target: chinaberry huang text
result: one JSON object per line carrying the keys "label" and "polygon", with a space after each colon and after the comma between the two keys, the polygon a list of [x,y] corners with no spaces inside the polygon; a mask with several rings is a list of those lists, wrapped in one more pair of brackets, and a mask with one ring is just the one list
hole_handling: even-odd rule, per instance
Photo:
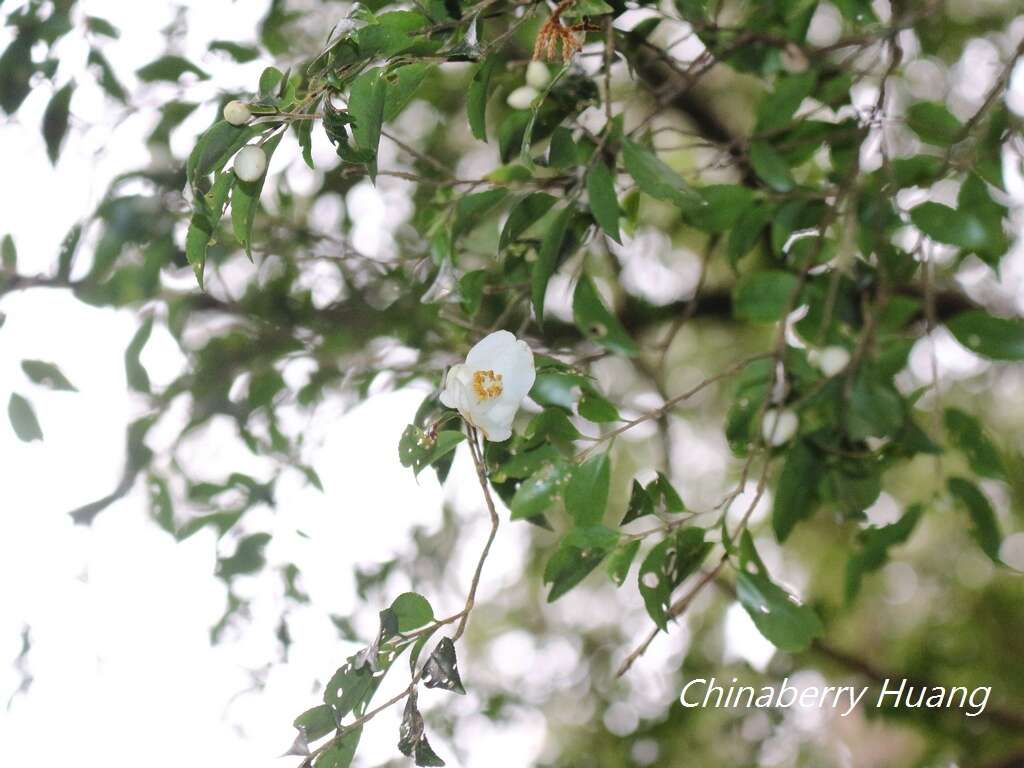
{"label": "chinaberry huang text", "polygon": [[902,679],[886,679],[872,690],[872,686],[795,686],[786,677],[779,686],[756,686],[738,685],[736,677],[726,684],[712,677],[691,679],[685,684],[680,695],[680,703],[687,708],[831,708],[839,711],[840,716],[847,717],[859,706],[889,707],[919,709],[959,709],[968,717],[976,717],[985,711],[991,691],[991,685],[971,688],[962,686],[925,686]]}

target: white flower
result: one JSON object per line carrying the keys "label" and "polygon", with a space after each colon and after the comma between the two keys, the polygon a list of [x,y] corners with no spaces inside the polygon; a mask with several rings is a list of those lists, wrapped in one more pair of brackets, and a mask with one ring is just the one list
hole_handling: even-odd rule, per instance
{"label": "white flower", "polygon": [[528,109],[539,94],[539,91],[531,85],[524,85],[512,91],[507,98],[507,105],[514,109],[521,110]]}
{"label": "white flower", "polygon": [[527,85],[539,90],[545,88],[552,78],[546,64],[540,61],[531,61],[528,65],[526,71],[526,81]]}
{"label": "white flower", "polygon": [[252,115],[249,106],[243,102],[238,100],[232,100],[225,105],[223,111],[223,116],[224,120],[233,125],[238,126],[244,125],[251,119]]}
{"label": "white flower", "polygon": [[501,442],[511,437],[511,424],[522,402],[532,387],[536,376],[532,352],[529,346],[508,331],[500,330],[486,336],[469,351],[465,363],[454,365],[449,369],[440,399],[445,406],[456,409],[467,422],[481,431],[487,440]]}
{"label": "white flower", "polygon": [[851,358],[850,352],[846,348],[839,346],[829,346],[819,351],[812,351],[809,356],[810,360],[825,376],[830,378],[838,374],[846,368]]}
{"label": "white flower", "polygon": [[775,448],[786,443],[796,434],[799,424],[798,415],[790,409],[785,408],[779,409],[772,408],[765,412],[762,422],[762,436],[767,443]]}
{"label": "white flower", "polygon": [[265,153],[259,146],[249,145],[244,147],[236,154],[233,165],[236,176],[241,180],[247,182],[255,182],[263,176],[267,167],[267,158]]}

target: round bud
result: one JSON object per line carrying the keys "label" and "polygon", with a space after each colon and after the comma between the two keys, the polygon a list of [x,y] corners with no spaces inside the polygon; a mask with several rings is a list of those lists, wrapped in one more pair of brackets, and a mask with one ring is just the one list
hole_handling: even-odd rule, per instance
{"label": "round bud", "polygon": [[800,74],[807,70],[809,65],[809,61],[805,53],[799,47],[792,43],[788,43],[783,49],[780,58],[782,67],[788,74]]}
{"label": "round bud", "polygon": [[799,424],[798,415],[790,409],[785,408],[777,409],[773,408],[766,411],[762,422],[762,435],[766,443],[771,446],[777,447],[786,443],[796,434]]}
{"label": "round bud", "polygon": [[249,145],[242,148],[235,156],[233,166],[236,177],[245,182],[253,182],[258,180],[266,173],[267,163],[267,156],[260,146]]}
{"label": "round bud", "polygon": [[232,100],[225,105],[223,111],[223,119],[232,125],[239,126],[246,124],[251,119],[252,114],[248,105],[242,101],[236,100]]}
{"label": "round bud", "polygon": [[538,90],[545,88],[550,81],[551,77],[549,70],[546,64],[540,61],[531,61],[528,65],[526,71],[526,84]]}
{"label": "round bud", "polygon": [[514,90],[507,96],[507,105],[513,109],[522,110],[528,109],[540,93],[537,89],[529,85],[525,85]]}
{"label": "round bud", "polygon": [[817,356],[816,365],[826,377],[832,377],[838,374],[846,368],[850,361],[851,356],[849,352],[846,348],[839,346],[830,346],[823,349]]}

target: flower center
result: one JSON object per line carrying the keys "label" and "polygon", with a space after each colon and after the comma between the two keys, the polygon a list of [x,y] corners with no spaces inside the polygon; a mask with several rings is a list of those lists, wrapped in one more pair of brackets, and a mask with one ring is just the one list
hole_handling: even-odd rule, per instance
{"label": "flower center", "polygon": [[472,386],[478,400],[483,401],[497,397],[503,393],[502,374],[497,374],[492,370],[478,370],[473,373]]}

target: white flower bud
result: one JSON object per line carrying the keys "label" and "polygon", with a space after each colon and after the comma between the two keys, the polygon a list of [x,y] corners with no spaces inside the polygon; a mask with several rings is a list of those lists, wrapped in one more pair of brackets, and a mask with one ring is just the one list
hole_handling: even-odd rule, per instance
{"label": "white flower bud", "polygon": [[223,119],[232,125],[239,126],[246,124],[251,119],[252,114],[248,105],[242,101],[236,100],[232,100],[225,105],[223,111]]}
{"label": "white flower bud", "polygon": [[551,80],[550,72],[546,64],[540,61],[531,61],[528,65],[526,71],[526,84],[538,90],[545,88]]}
{"label": "white flower bud", "polygon": [[822,372],[827,377],[832,377],[838,374],[846,368],[850,361],[851,357],[850,353],[846,348],[839,346],[829,346],[820,351],[816,357],[815,364]]}
{"label": "white flower bud", "polygon": [[762,423],[762,436],[767,444],[774,447],[781,446],[790,440],[797,432],[799,425],[799,419],[795,412],[788,408],[776,409],[772,408],[765,412]]}
{"label": "white flower bud", "polygon": [[267,163],[267,156],[261,147],[254,145],[244,146],[235,156],[233,166],[236,177],[245,182],[253,182],[258,180],[266,173]]}
{"label": "white flower bud", "polygon": [[540,93],[537,89],[529,85],[525,85],[514,90],[507,96],[507,105],[513,109],[522,110],[528,109]]}
{"label": "white flower bud", "polygon": [[782,66],[785,71],[790,74],[799,74],[807,70],[809,65],[809,61],[806,55],[799,47],[791,42],[784,47],[780,57]]}

